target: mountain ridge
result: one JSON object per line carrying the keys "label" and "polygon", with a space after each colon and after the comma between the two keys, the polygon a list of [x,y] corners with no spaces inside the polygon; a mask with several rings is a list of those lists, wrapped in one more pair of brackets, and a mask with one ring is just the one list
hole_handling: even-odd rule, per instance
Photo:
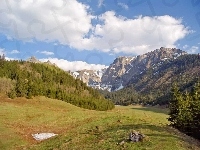
{"label": "mountain ridge", "polygon": [[[109,91],[113,91],[121,89],[120,87],[125,86],[128,84],[131,79],[135,76],[139,75],[150,67],[160,65],[164,62],[169,60],[178,58],[180,56],[185,55],[188,53],[187,52],[174,48],[167,48],[161,47],[161,48],[141,55],[135,56],[121,56],[116,58],[103,73],[102,77],[95,82],[89,82],[90,78],[92,80],[91,76],[86,77],[85,75],[84,78],[87,78],[85,81],[88,85],[94,88],[102,89],[103,90],[107,89]],[[80,74],[80,76],[76,77],[77,78],[81,79],[83,78]]]}
{"label": "mountain ridge", "polygon": [[200,59],[199,55],[195,54],[186,54],[188,55],[183,55],[177,58],[178,59],[173,59],[166,61],[159,65],[151,67],[140,74],[135,76],[129,82],[124,88],[118,91],[112,92],[101,91],[107,99],[112,99],[114,103],[126,105],[136,103],[144,103],[153,105],[158,104],[163,105],[168,103],[171,98],[171,87],[175,84],[179,87],[181,92],[187,91],[191,91],[196,83],[200,82]]}

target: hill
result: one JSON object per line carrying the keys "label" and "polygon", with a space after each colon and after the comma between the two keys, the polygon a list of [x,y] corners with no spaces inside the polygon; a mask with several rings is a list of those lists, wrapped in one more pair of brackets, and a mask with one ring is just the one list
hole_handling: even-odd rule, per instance
{"label": "hill", "polygon": [[101,110],[105,110],[112,109],[114,106],[112,102],[103,98],[98,91],[89,87],[81,81],[77,79],[76,80],[70,75],[66,72],[60,69],[54,65],[51,65],[47,63],[41,63],[25,61],[6,61],[2,59],[0,61],[0,93],[8,94],[7,95],[12,98],[19,97],[24,97],[31,98],[35,96],[44,96],[65,101],[77,106],[89,109]]}
{"label": "hill", "polygon": [[[113,110],[105,111],[97,111],[79,108],[63,101],[42,97],[35,97],[31,100],[24,98],[20,98],[10,99],[3,95],[0,95],[0,149],[4,150],[33,149],[37,150],[48,149],[81,149],[85,150],[90,149],[123,149],[129,150],[134,149],[149,149],[153,150],[156,149],[169,150],[173,149],[184,150],[199,150],[199,142],[187,136],[168,126],[167,127],[168,122],[166,118],[168,117],[166,109],[161,109],[152,107],[128,106],[116,106]],[[126,141],[131,130],[136,130],[141,132],[146,135],[146,136],[143,142],[133,143],[128,141],[121,145],[119,143],[124,140]],[[35,141],[31,134],[40,133],[42,132],[52,132],[58,134],[58,136],[42,141]]]}

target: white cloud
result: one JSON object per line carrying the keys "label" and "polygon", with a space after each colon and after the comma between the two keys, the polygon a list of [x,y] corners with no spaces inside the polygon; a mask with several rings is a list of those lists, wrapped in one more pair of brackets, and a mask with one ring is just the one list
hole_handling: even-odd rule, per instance
{"label": "white cloud", "polygon": [[[92,27],[91,20],[93,16],[89,14],[88,9],[89,11],[89,6],[84,5],[76,0],[65,0],[67,1],[59,0],[54,1],[44,0],[35,0],[37,1],[32,0],[26,1],[28,0],[9,0],[9,5],[5,0],[0,0],[0,10],[2,10],[0,13],[0,27],[0,31],[6,35],[22,40],[30,41],[34,37],[36,40],[49,42],[57,41],[64,44],[71,45],[71,43],[75,43],[83,38],[89,31]],[[7,3],[9,6],[7,8]]]}
{"label": "white cloud", "polygon": [[117,4],[123,8],[123,9],[128,10],[129,9],[128,5],[127,5],[123,3],[119,3]]}
{"label": "white cloud", "polygon": [[188,53],[193,54],[198,52],[199,48],[200,47],[194,46],[193,46],[189,49]]}
{"label": "white cloud", "polygon": [[[32,1],[34,0],[22,0],[18,1],[12,0],[9,1],[9,8],[5,5],[8,3],[4,0],[0,2],[0,25],[0,32],[8,36],[29,42],[33,38],[40,41],[51,42],[57,42],[60,44],[64,44],[79,50],[98,50],[110,53],[118,53],[122,52],[127,53],[141,54],[162,47],[175,47],[176,42],[190,33],[189,29],[183,25],[181,19],[177,19],[167,15],[150,17],[146,16],[141,16],[131,19],[126,18],[122,16],[118,16],[112,11],[108,11],[99,16],[92,16],[89,11],[90,7],[75,0],[69,0],[65,1],[61,0],[54,1],[42,0]],[[92,25],[92,19],[97,19],[97,22],[101,22],[101,24]],[[99,6],[103,5],[104,0],[99,0]]]}
{"label": "white cloud", "polygon": [[16,54],[21,53],[17,50],[13,50],[9,53],[14,54]]}
{"label": "white cloud", "polygon": [[98,7],[100,7],[104,5],[104,2],[103,4],[104,0],[98,0]]}
{"label": "white cloud", "polygon": [[46,58],[44,59],[40,59],[40,61],[45,62],[49,60],[51,63],[55,63],[58,67],[66,71],[70,70],[71,71],[76,71],[85,69],[92,70],[99,70],[104,68],[108,66],[97,64],[89,64],[85,62],[81,61],[73,61],[71,62],[63,59],[53,58]]}
{"label": "white cloud", "polygon": [[157,48],[164,47],[175,47],[175,43],[179,40],[183,38],[190,33],[189,29],[183,25],[181,19],[176,19],[170,16],[166,15],[167,16],[162,16],[146,17],[140,16],[134,19],[128,19],[122,16],[116,16],[115,12],[109,11],[100,16],[99,19],[104,23],[96,25],[90,38],[86,39],[82,39],[82,41],[73,46],[78,49],[86,49],[91,50],[96,49],[101,50],[105,52],[119,53],[120,52],[131,53],[142,54],[146,52],[151,51]]}
{"label": "white cloud", "polygon": [[[3,54],[6,55],[5,49],[0,48],[0,53],[1,57]],[[12,60],[18,60],[13,58],[7,57],[5,57],[5,59],[9,61]]]}
{"label": "white cloud", "polygon": [[16,58],[5,57],[5,59],[9,61],[14,60],[18,60],[20,59]]}
{"label": "white cloud", "polygon": [[183,46],[183,49],[187,49],[189,46],[187,44]]}
{"label": "white cloud", "polygon": [[54,53],[49,51],[40,51],[42,52],[36,51],[39,53],[46,55],[54,55]]}

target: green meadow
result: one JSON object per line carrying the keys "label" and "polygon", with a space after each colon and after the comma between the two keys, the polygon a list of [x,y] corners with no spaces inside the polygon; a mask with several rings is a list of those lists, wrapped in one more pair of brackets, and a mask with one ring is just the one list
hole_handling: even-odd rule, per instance
{"label": "green meadow", "polygon": [[[0,94],[0,150],[20,150],[24,149],[43,150],[88,150],[92,149],[105,150],[157,150],[189,150],[191,149],[196,150],[200,149],[199,142],[187,136],[168,126],[169,122],[167,121],[168,115],[168,110],[154,107],[130,106],[115,106],[114,110],[104,111],[98,111],[83,109],[62,101],[43,97],[36,97],[32,99],[20,98],[10,99],[6,96]],[[135,130],[145,134],[145,139],[140,142],[134,143],[127,140],[129,135],[132,130]],[[37,133],[41,133],[43,132],[49,132],[58,134],[58,135],[49,139],[41,141],[36,141],[31,135]],[[125,144],[120,144],[123,140]]]}

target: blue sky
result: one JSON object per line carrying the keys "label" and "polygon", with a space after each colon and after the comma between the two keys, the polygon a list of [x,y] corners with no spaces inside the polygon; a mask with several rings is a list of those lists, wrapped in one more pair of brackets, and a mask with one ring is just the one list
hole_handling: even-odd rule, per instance
{"label": "blue sky", "polygon": [[2,0],[0,3],[0,54],[5,53],[8,59],[21,59],[25,60],[30,57],[34,56],[42,61],[49,60],[65,70],[99,69],[109,65],[117,56],[133,56],[145,53],[161,47],[176,47],[191,53],[200,53],[200,0],[187,0],[183,1],[179,0],[104,0],[59,0],[55,1],[51,0]]}

